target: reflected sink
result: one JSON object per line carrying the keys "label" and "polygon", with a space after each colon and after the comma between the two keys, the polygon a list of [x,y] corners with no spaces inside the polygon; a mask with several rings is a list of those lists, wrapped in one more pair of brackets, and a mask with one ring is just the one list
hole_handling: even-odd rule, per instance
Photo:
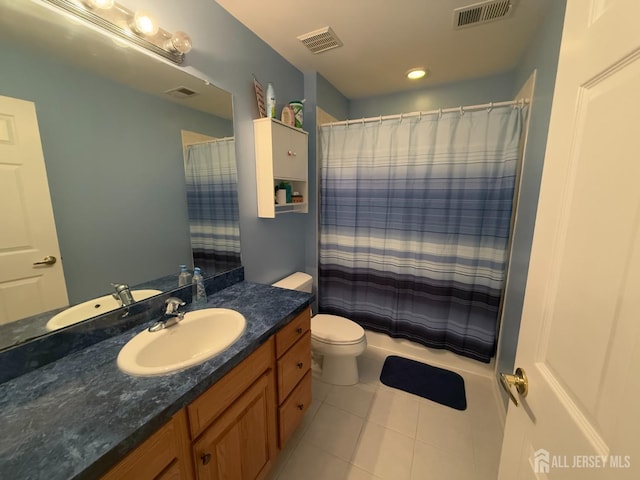
{"label": "reflected sink", "polygon": [[[50,319],[45,325],[46,329],[50,331],[74,324],[82,321],[120,308],[118,301],[111,295],[105,295],[71,307],[59,313]],[[149,289],[147,290],[132,290],[131,292],[135,301],[140,301],[162,293],[162,291],[158,290]]]}
{"label": "reflected sink", "polygon": [[237,341],[245,330],[246,318],[237,311],[221,308],[207,308],[186,313],[184,319],[175,325],[155,332],[143,331],[130,340],[121,350],[117,358],[118,367],[125,373],[136,376],[154,376],[170,373],[199,364],[213,357]]}

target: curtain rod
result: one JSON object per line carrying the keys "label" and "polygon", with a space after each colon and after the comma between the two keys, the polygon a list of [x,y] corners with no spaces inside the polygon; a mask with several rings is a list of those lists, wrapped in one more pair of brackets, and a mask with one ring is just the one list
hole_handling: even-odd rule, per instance
{"label": "curtain rod", "polygon": [[403,119],[413,117],[420,117],[430,115],[441,115],[444,113],[459,112],[462,114],[467,111],[487,109],[489,111],[494,108],[509,106],[519,106],[522,108],[525,104],[529,104],[529,98],[522,98],[518,100],[498,102],[493,102],[482,104],[467,106],[463,106],[420,112],[415,112],[373,117],[332,122],[321,124],[320,127],[346,125],[361,123],[380,122],[384,120]]}
{"label": "curtain rod", "polygon": [[195,145],[207,144],[211,143],[215,143],[233,140],[235,139],[235,135],[231,137],[224,137],[218,138],[211,140],[206,140],[194,142],[184,145],[187,147]]}

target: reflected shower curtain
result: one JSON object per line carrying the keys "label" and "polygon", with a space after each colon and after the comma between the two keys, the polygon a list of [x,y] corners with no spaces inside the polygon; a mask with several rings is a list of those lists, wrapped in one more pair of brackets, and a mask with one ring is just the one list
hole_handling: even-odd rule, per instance
{"label": "reflected shower curtain", "polygon": [[462,113],[449,113],[350,125],[321,127],[321,196],[319,274],[319,311],[345,316],[372,330],[407,339],[435,348],[443,348],[487,363],[494,354],[500,300],[504,281],[523,109],[510,106]]}
{"label": "reflected shower curtain", "polygon": [[204,273],[209,274],[237,267],[240,263],[239,215],[237,197],[237,174],[235,156],[235,142],[233,137],[200,144],[188,145],[185,168],[189,222],[194,265],[201,267]]}

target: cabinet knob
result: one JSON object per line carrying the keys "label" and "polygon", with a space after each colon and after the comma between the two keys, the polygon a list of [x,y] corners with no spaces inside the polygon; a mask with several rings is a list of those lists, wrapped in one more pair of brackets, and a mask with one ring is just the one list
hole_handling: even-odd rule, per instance
{"label": "cabinet knob", "polygon": [[210,453],[206,453],[201,456],[202,463],[203,465],[207,465],[210,461],[211,459],[211,455]]}
{"label": "cabinet knob", "polygon": [[290,156],[297,156],[296,152],[292,151],[293,150],[288,150],[287,154]]}
{"label": "cabinet knob", "polygon": [[302,332],[302,327],[298,327],[296,330],[297,335],[298,334],[301,334]]}
{"label": "cabinet knob", "polygon": [[297,365],[298,368],[301,369],[302,369],[304,365],[303,362],[298,362]]}
{"label": "cabinet knob", "polygon": [[298,410],[303,410],[304,406],[305,405],[301,403],[297,405]]}

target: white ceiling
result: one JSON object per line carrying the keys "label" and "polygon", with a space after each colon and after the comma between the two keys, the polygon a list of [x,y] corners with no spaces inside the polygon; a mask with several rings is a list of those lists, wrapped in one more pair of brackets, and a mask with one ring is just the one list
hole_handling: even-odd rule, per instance
{"label": "white ceiling", "polygon": [[[251,0],[216,0],[219,4],[302,72],[317,71],[348,98],[359,98],[415,89],[506,72],[514,68],[554,0],[513,0],[514,7],[508,18],[490,23],[457,30],[453,30],[453,9],[476,3],[480,0],[270,0],[266,2]],[[345,46],[313,55],[296,37],[329,25],[343,42]],[[404,74],[414,66],[427,66],[431,71],[430,77],[411,83]]]}

